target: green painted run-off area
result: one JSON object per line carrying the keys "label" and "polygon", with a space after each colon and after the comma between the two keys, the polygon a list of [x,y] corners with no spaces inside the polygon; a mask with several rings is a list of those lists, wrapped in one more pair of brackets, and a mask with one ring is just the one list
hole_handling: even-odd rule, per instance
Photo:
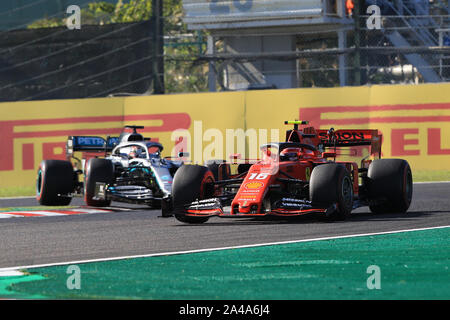
{"label": "green painted run-off area", "polygon": [[[174,255],[128,259],[114,261],[79,264],[81,289],[67,289],[67,280],[73,273],[67,275],[68,265],[22,270],[30,275],[10,277],[0,277],[0,298],[97,299],[257,299],[450,299],[450,228],[438,229],[359,237],[293,243],[287,244]],[[375,272],[369,267],[374,265],[379,268],[379,289],[369,289],[366,283],[376,284]]]}

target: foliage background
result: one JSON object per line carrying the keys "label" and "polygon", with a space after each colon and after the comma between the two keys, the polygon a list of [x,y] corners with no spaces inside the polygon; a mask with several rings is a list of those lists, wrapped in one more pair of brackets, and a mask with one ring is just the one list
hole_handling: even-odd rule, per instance
{"label": "foliage background", "polygon": [[[163,0],[163,12],[165,43],[164,51],[165,61],[165,85],[166,93],[197,92],[207,91],[207,64],[203,63],[198,63],[195,58],[199,55],[205,53],[206,47],[202,34],[193,34],[188,31],[186,26],[182,20],[183,13],[182,0]],[[116,4],[99,1],[89,3],[86,7],[81,9],[81,21],[82,25],[99,25],[115,23],[123,23],[136,22],[150,19],[152,12],[152,0],[117,0]],[[66,17],[62,18],[45,18],[31,23],[27,28],[48,28],[62,26],[66,25]]]}

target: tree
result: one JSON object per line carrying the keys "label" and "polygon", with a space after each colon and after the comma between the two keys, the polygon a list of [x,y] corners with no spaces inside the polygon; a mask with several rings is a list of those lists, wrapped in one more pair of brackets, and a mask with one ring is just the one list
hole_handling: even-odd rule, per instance
{"label": "tree", "polygon": [[[190,34],[182,20],[183,15],[182,0],[164,0],[164,10],[163,14],[164,24],[164,35],[172,40],[166,41],[164,51],[165,57],[165,87],[167,93],[184,92],[192,92],[207,91],[207,81],[206,77],[207,71],[205,64],[199,65],[195,63],[195,57],[202,53],[205,48],[205,44],[196,38],[202,39],[198,35]],[[81,19],[82,25],[100,25],[114,23],[124,23],[137,22],[150,19],[152,12],[152,0],[117,0],[116,4],[107,3],[102,1],[89,3],[86,8],[81,9]],[[66,18],[44,18],[29,25],[28,28],[44,28],[66,26]]]}

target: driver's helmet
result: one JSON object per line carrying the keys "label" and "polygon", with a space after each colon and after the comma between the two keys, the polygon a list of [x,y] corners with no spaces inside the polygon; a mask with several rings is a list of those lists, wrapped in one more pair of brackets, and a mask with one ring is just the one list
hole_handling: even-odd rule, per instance
{"label": "driver's helmet", "polygon": [[262,153],[262,160],[266,162],[277,161],[277,153],[272,151],[270,147],[264,147],[261,149]]}
{"label": "driver's helmet", "polygon": [[141,148],[137,146],[132,146],[130,151],[129,154],[129,158],[132,159],[141,157],[143,153]]}
{"label": "driver's helmet", "polygon": [[301,151],[301,149],[299,148],[285,148],[287,149],[283,149],[280,153],[280,160],[285,161],[295,161],[299,159],[299,155]]}
{"label": "driver's helmet", "polygon": [[158,157],[160,153],[159,154],[160,150],[157,146],[152,145],[148,145],[150,146],[147,146],[147,150],[149,154],[149,156],[153,158],[154,157]]}

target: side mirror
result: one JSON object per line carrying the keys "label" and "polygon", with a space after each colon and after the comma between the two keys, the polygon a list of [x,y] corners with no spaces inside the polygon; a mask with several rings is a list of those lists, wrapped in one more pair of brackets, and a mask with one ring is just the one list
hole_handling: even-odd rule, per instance
{"label": "side mirror", "polygon": [[67,141],[66,144],[66,157],[69,158],[73,155],[74,152],[73,147],[73,137],[71,136],[69,136]]}
{"label": "side mirror", "polygon": [[334,152],[323,152],[322,155],[323,158],[334,158],[336,157],[336,153]]}
{"label": "side mirror", "polygon": [[190,156],[190,153],[188,152],[179,152],[178,155],[179,158],[188,157]]}
{"label": "side mirror", "polygon": [[242,155],[238,153],[236,154],[232,154],[230,155],[230,159],[233,160],[241,159],[242,157]]}

